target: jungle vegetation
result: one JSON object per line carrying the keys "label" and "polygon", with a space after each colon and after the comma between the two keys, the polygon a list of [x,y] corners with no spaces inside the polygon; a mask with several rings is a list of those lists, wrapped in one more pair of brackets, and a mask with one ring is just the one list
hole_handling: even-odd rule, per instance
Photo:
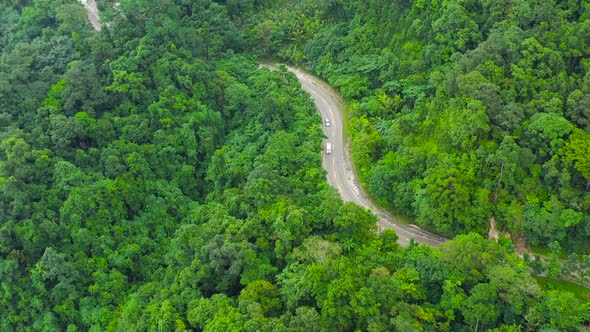
{"label": "jungle vegetation", "polygon": [[359,1],[350,0],[312,1],[300,0],[269,6],[244,20],[243,29],[259,54],[303,65],[335,86],[350,103],[351,114],[352,152],[360,178],[369,192],[379,203],[395,212],[409,217],[421,226],[449,235],[473,232],[487,235],[491,219],[496,220],[499,228],[515,237],[524,237],[530,245],[547,248],[554,240],[570,252],[590,252],[590,64],[588,57],[590,38],[590,6],[584,1],[475,0]]}
{"label": "jungle vegetation", "polygon": [[[528,271],[554,276],[573,274],[584,282],[590,263],[583,250],[563,264],[559,258],[560,246],[579,250],[588,238],[587,158],[584,75],[584,48],[572,49],[517,35],[531,30],[556,40],[555,26],[536,21],[545,17],[573,24],[585,18],[582,8],[569,16],[538,16],[501,30],[503,12],[471,18],[472,9],[494,7],[492,2],[319,1],[234,1],[186,0],[99,2],[107,28],[97,33],[90,27],[83,6],[73,0],[9,0],[0,2],[0,331],[218,331],[575,331],[590,321],[588,298],[540,286]],[[436,249],[414,243],[400,248],[391,229],[376,235],[375,216],[352,203],[343,203],[334,189],[327,185],[321,163],[321,121],[309,96],[302,91],[295,76],[282,67],[277,72],[259,68],[254,53],[308,64],[312,70],[333,82],[351,102],[354,145],[359,171],[376,198],[440,232],[463,234]],[[514,232],[535,229],[531,220],[550,220],[561,233],[534,233],[529,241],[541,245],[553,240],[547,263],[520,259],[509,239],[488,240],[480,234],[492,215],[504,229]],[[517,33],[511,40],[515,48],[496,46],[510,66],[504,66],[485,42],[494,36],[500,40],[506,31]],[[436,199],[443,190],[454,190],[452,202]],[[439,21],[466,17],[458,26]],[[569,82],[565,91],[553,91],[558,82]],[[581,29],[567,30],[582,43]],[[494,101],[498,117],[489,116]],[[554,105],[541,112],[535,105]],[[547,13],[566,9],[553,5]],[[515,111],[502,118],[504,108]],[[558,101],[569,90],[564,105]]]}

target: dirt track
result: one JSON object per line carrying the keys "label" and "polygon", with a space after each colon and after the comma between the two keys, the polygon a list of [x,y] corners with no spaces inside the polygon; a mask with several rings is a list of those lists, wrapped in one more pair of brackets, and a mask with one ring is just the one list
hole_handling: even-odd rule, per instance
{"label": "dirt track", "polygon": [[101,29],[100,18],[98,9],[95,0],[79,0],[84,6],[88,14],[88,17],[92,25],[96,31],[100,31]]}

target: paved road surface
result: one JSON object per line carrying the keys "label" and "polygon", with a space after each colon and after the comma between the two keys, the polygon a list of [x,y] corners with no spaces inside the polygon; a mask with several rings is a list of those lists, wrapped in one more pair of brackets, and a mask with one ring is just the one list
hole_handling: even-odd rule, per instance
{"label": "paved road surface", "polygon": [[[328,172],[328,183],[337,189],[344,201],[352,201],[363,207],[371,210],[379,219],[378,225],[379,229],[394,228],[399,238],[398,242],[403,246],[407,246],[411,238],[421,243],[435,246],[447,240],[446,238],[425,231],[414,225],[404,223],[394,216],[377,208],[368,198],[360,186],[349,152],[344,143],[342,128],[343,120],[339,105],[344,105],[343,101],[336,91],[315,77],[290,66],[289,70],[295,74],[301,82],[303,89],[309,93],[315,101],[316,105],[324,120],[329,119],[332,125],[328,127],[324,125],[323,129],[327,138],[323,144],[325,148],[327,141],[332,143],[332,153],[327,155],[324,151],[323,166]],[[94,0],[79,0],[84,4],[94,28],[100,32],[99,13]]]}
{"label": "paved road surface", "polygon": [[406,223],[394,216],[376,207],[370,200],[359,184],[350,155],[349,148],[345,145],[343,135],[343,115],[341,111],[344,102],[337,92],[328,85],[317,78],[290,66],[289,71],[294,73],[300,81],[304,90],[309,93],[314,100],[318,109],[324,120],[328,118],[332,125],[328,127],[322,126],[327,139],[322,143],[325,148],[327,142],[332,143],[332,154],[323,153],[323,166],[327,171],[328,183],[338,190],[345,202],[351,201],[370,210],[380,219],[378,225],[380,230],[390,228],[395,230],[399,238],[398,242],[403,246],[407,246],[412,237],[418,242],[432,246],[436,246],[449,239],[421,229],[417,226]]}

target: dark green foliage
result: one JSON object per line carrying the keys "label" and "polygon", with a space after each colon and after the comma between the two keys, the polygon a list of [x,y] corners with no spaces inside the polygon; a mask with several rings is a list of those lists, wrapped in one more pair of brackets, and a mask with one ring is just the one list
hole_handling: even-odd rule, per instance
{"label": "dark green foliage", "polygon": [[[392,229],[376,235],[375,215],[350,203],[343,204],[321,168],[321,122],[309,97],[300,90],[296,77],[283,68],[275,72],[260,68],[252,56],[240,54],[252,40],[260,53],[276,52],[292,61],[315,61],[312,66],[335,83],[350,98],[367,97],[354,105],[354,156],[358,158],[361,172],[384,204],[398,204],[410,215],[414,210],[422,223],[447,231],[481,230],[492,211],[508,227],[523,229],[551,228],[551,235],[531,233],[531,241],[542,243],[576,236],[586,240],[586,216],[579,192],[589,182],[586,133],[577,127],[584,123],[584,86],[571,93],[567,111],[533,114],[534,102],[559,105],[551,93],[506,107],[512,113],[495,123],[504,105],[489,96],[504,95],[502,76],[488,77],[497,68],[490,64],[479,73],[424,72],[431,65],[476,47],[492,32],[474,29],[480,21],[469,14],[481,7],[474,4],[449,4],[440,9],[449,17],[440,17],[436,8],[426,8],[424,23],[415,22],[412,33],[426,40],[438,40],[440,49],[417,40],[406,40],[396,55],[387,48],[405,37],[393,29],[409,8],[407,2],[370,1],[366,9],[377,21],[354,15],[359,3],[342,1],[293,1],[294,12],[275,11],[271,1],[120,1],[99,1],[108,25],[99,33],[91,31],[82,6],[75,1],[11,1],[0,4],[0,331],[182,331],[195,330],[218,331],[411,330],[454,331],[470,329],[574,330],[587,318],[588,305],[566,293],[542,292],[507,242],[493,243],[474,233],[449,242],[439,250],[413,244],[403,250]],[[582,66],[574,49],[570,59],[561,62],[551,53],[534,61],[537,72],[524,74],[546,77],[548,70]],[[588,256],[572,256],[563,266],[554,258],[550,272],[575,275],[582,284],[587,278]],[[532,190],[543,181],[571,185],[565,192]],[[483,7],[496,13],[486,18],[487,26],[501,20],[502,9],[486,3]],[[547,16],[522,17],[519,29],[524,29]],[[239,31],[261,12],[269,16],[245,32]],[[486,178],[490,169],[505,169],[498,178]],[[454,98],[428,99],[446,89]],[[523,185],[519,178],[532,172],[538,176]],[[528,41],[528,50],[539,50],[543,42]],[[511,132],[496,145],[495,132]],[[546,223],[557,215],[565,226]],[[517,228],[506,220],[525,217]],[[529,196],[517,194],[525,186],[532,188]],[[436,62],[419,54],[439,54]],[[481,182],[485,186],[475,191],[468,190]],[[451,123],[450,133],[440,128]]]}
{"label": "dark green foliage", "polygon": [[305,64],[340,90],[351,106],[352,153],[361,180],[378,202],[413,219],[420,225],[450,235],[473,231],[487,235],[490,218],[495,218],[501,230],[524,236],[532,244],[544,246],[557,239],[570,251],[587,251],[590,243],[590,207],[588,197],[589,183],[586,168],[588,117],[588,77],[586,41],[590,35],[587,8],[575,1],[358,1],[351,0],[316,3],[308,1],[287,1],[245,22],[251,40],[257,40],[259,54]]}

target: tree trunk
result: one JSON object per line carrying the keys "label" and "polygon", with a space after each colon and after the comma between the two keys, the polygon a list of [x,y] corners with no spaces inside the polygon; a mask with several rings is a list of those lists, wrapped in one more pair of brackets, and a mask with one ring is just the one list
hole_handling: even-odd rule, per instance
{"label": "tree trunk", "polygon": [[495,205],[497,203],[498,197],[498,193],[501,182],[503,176],[503,172],[505,163],[503,162],[502,162],[498,179],[496,188],[494,194],[494,198],[493,200]]}

